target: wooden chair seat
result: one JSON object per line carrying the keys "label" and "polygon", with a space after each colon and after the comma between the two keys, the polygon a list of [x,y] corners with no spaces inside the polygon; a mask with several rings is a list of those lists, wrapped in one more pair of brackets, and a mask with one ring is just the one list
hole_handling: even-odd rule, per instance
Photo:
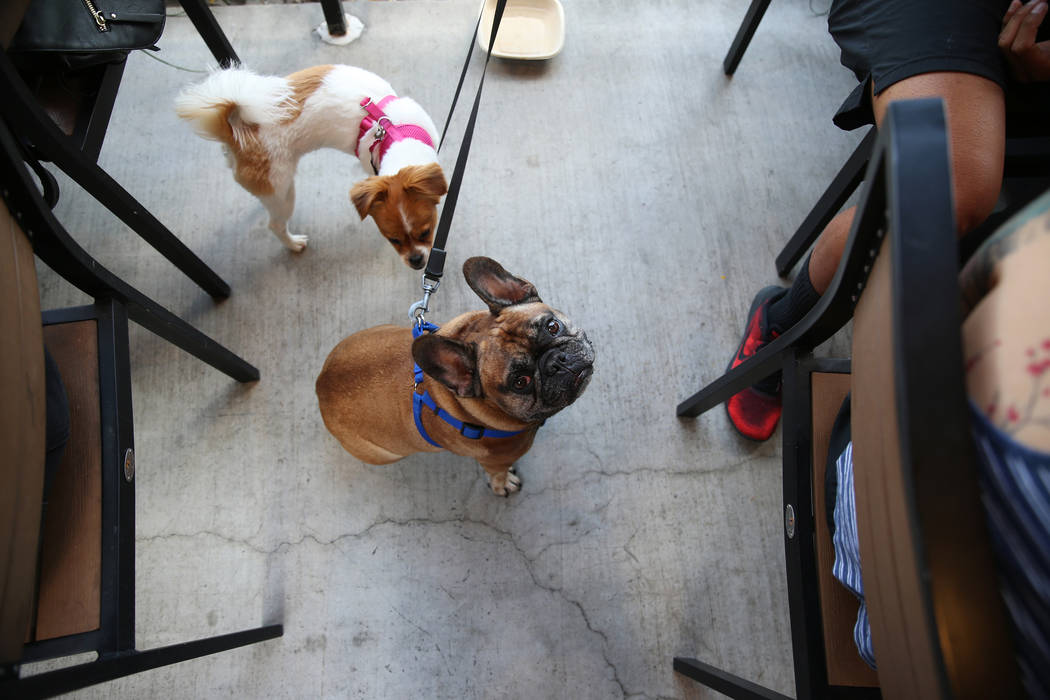
{"label": "wooden chair seat", "polygon": [[815,545],[817,556],[817,574],[820,593],[820,607],[827,668],[827,683],[832,686],[875,687],[879,685],[877,673],[860,658],[853,640],[853,631],[859,607],[859,600],[833,576],[834,551],[825,513],[825,472],[832,429],[836,416],[843,401],[850,391],[851,375],[846,373],[813,372],[810,377],[812,389],[812,474]]}
{"label": "wooden chair seat", "polygon": [[41,641],[99,629],[101,590],[102,462],[97,323],[92,320],[45,326],[43,339],[59,369],[70,405],[70,436],[52,485],[43,527],[35,629],[28,641]]}

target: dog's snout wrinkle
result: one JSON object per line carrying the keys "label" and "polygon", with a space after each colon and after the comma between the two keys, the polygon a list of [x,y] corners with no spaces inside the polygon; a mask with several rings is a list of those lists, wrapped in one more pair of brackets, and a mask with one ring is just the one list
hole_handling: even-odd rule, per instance
{"label": "dog's snout wrinkle", "polygon": [[548,352],[542,364],[544,374],[551,376],[561,373],[576,375],[583,368],[589,365],[587,357],[579,354],[572,354],[563,350],[554,349]]}

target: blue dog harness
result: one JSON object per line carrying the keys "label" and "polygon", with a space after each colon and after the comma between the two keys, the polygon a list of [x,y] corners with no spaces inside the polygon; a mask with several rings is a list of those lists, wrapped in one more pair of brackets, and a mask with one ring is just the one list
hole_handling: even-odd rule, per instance
{"label": "blue dog harness", "polygon": [[[421,436],[431,445],[443,450],[443,446],[432,439],[425,430],[421,417],[422,407],[426,406],[439,418],[456,429],[463,436],[473,440],[484,438],[502,438],[511,437],[525,432],[524,430],[514,431],[503,431],[461,421],[439,407],[429,393],[424,389],[422,393],[418,393],[413,389],[413,414],[416,426]],[[413,325],[413,339],[418,338],[425,332],[436,332],[440,327],[428,322],[422,321]],[[416,388],[423,383],[424,371],[414,362],[414,379]]]}

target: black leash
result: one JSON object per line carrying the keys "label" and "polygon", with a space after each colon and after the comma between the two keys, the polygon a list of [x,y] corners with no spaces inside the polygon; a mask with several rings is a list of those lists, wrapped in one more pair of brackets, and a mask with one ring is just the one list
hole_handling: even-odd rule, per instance
{"label": "black leash", "polygon": [[[435,235],[432,248],[422,280],[423,298],[411,306],[409,312],[411,318],[418,323],[424,323],[423,317],[428,308],[429,298],[437,290],[442,276],[446,255],[444,248],[453,218],[475,126],[485,76],[507,0],[497,0],[493,20],[486,58],[469,119],[465,131]],[[480,14],[457,90],[453,100],[452,110],[454,109],[473,49],[480,24]],[[446,132],[452,115],[451,109],[445,125]]]}
{"label": "black leash", "polygon": [[439,153],[443,144],[454,112],[457,105],[461,90],[463,85],[479,30],[482,16],[484,11],[484,7],[482,7],[475,26],[471,40],[468,46],[468,51],[454,95],[438,145],[437,150]]}

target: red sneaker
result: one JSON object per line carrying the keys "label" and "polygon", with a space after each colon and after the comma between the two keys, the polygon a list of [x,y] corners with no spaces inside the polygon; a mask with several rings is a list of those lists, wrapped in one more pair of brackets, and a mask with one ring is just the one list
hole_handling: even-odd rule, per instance
{"label": "red sneaker", "polygon": [[[774,433],[782,412],[780,372],[778,372],[731,397],[726,403],[729,420],[736,431],[745,438],[757,441],[765,441]],[[766,314],[767,307],[786,293],[786,288],[771,286],[760,290],[752,302],[748,315],[748,320],[743,337],[727,369],[734,368],[753,356],[756,352],[778,336],[776,332],[768,329]]]}

